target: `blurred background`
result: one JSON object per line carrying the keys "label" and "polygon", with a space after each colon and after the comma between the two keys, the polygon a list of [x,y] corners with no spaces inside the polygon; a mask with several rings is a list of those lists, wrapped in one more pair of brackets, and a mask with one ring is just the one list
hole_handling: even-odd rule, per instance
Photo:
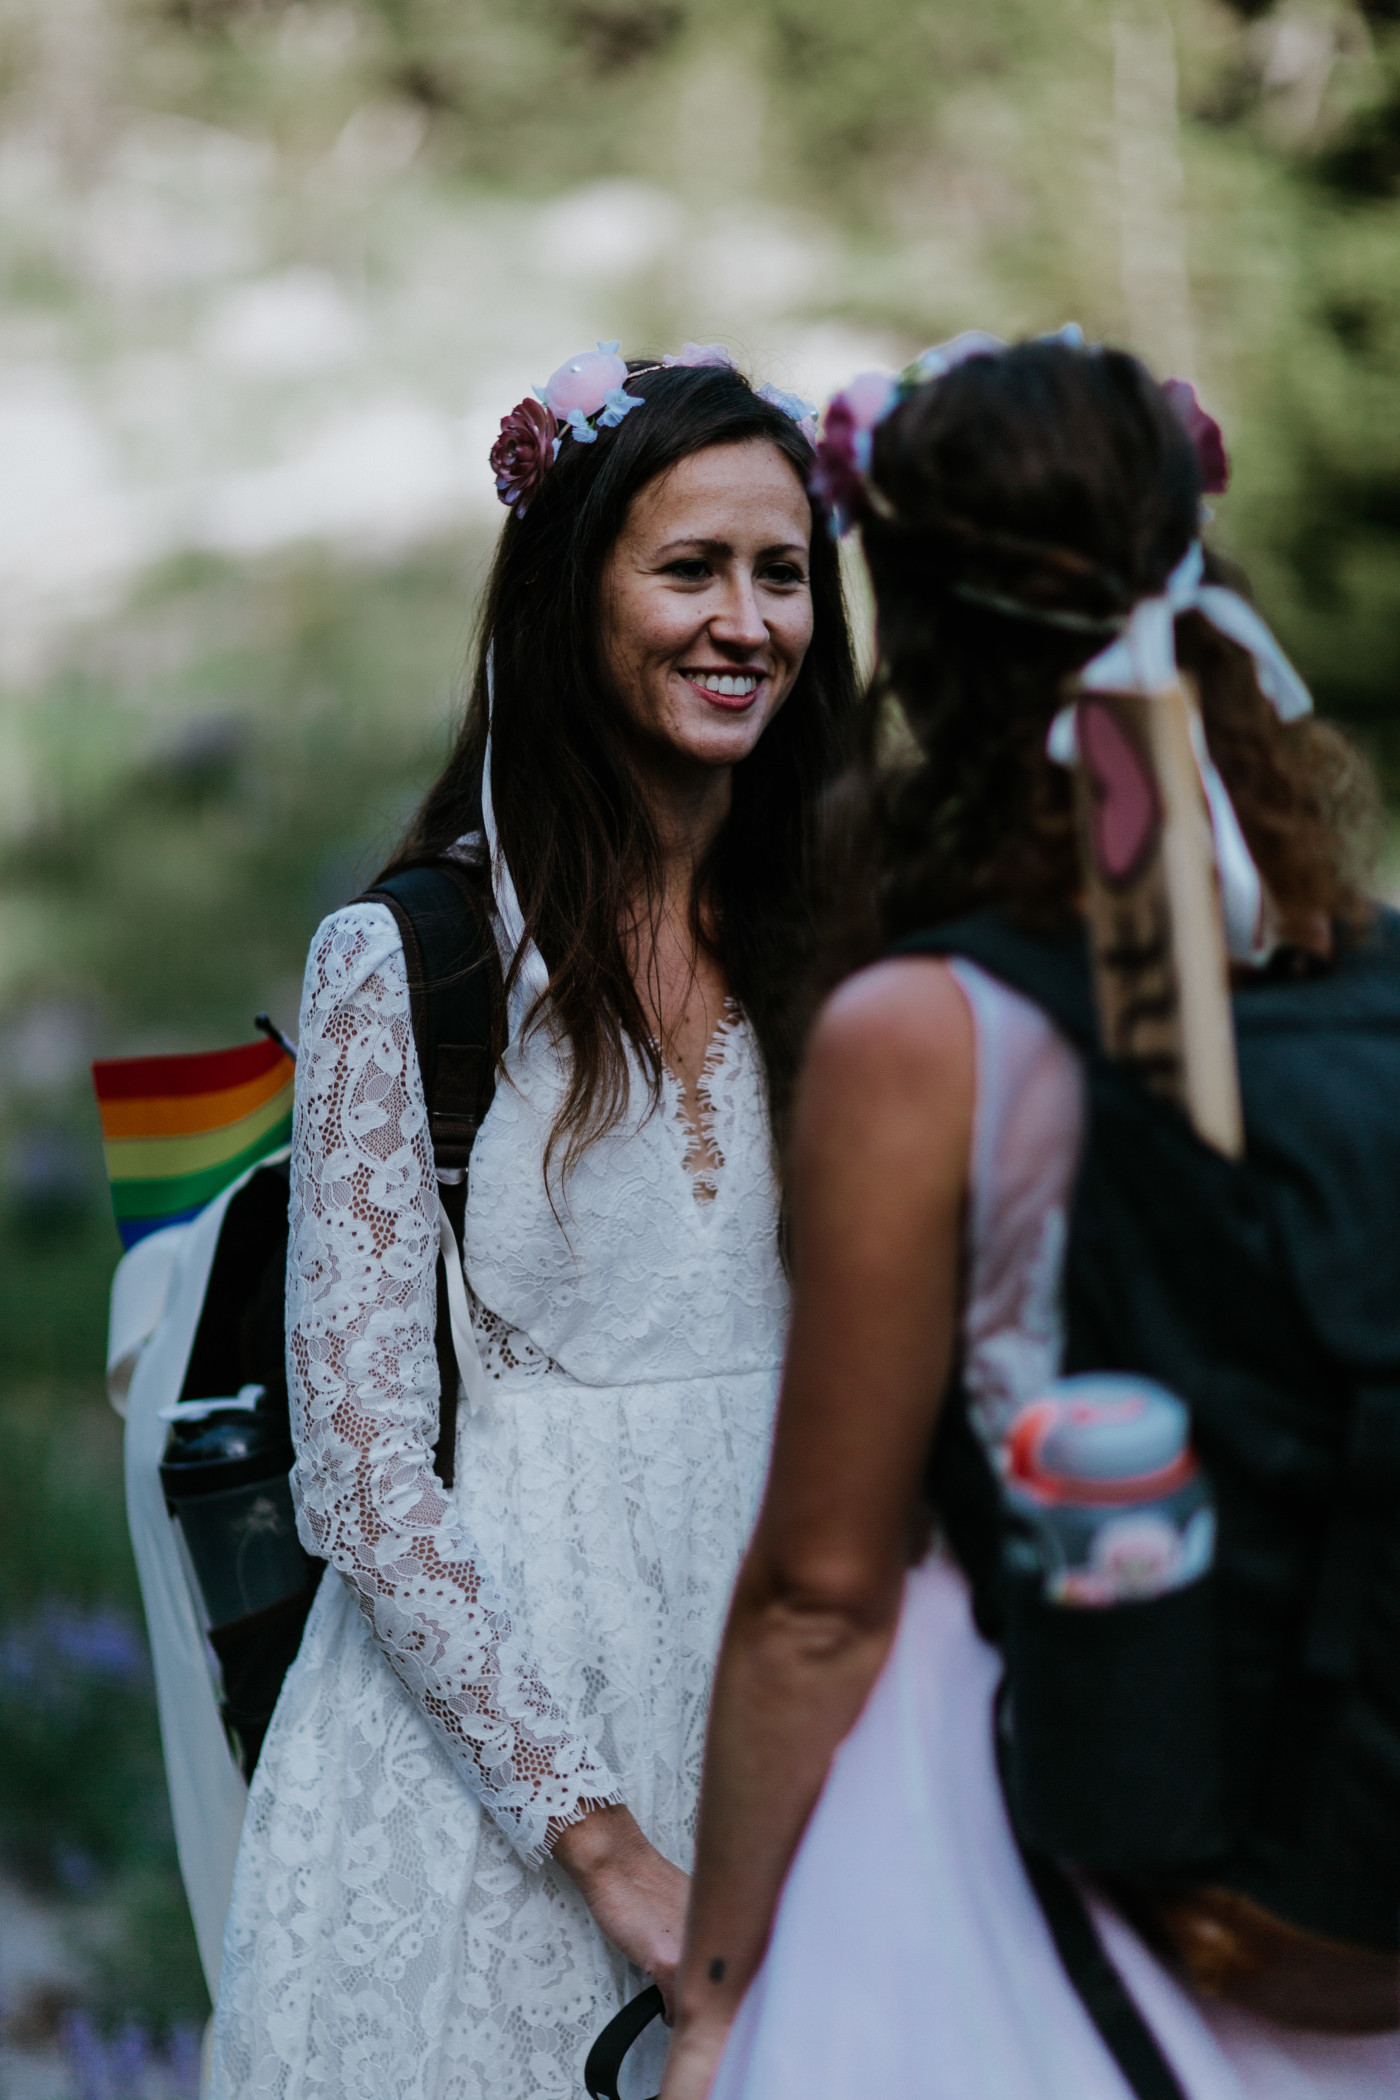
{"label": "blurred background", "polygon": [[500,516],[485,458],[500,416],[569,354],[604,337],[637,354],[722,339],[752,372],[811,396],[972,324],[1012,336],[1074,319],[1196,383],[1227,429],[1237,476],[1215,524],[1325,708],[1347,719],[1400,789],[1400,0],[575,0],[0,0],[0,2091],[12,2100],[137,2100],[194,2093],[193,2040],[208,2009],[173,1860],[143,1632],[122,1512],[119,1425],[102,1396],[106,1285],[117,1256],[87,1075],[90,1057],[244,1042],[258,1007],[294,1028],[301,961],[315,922],[369,877],[446,746],[479,588]]}

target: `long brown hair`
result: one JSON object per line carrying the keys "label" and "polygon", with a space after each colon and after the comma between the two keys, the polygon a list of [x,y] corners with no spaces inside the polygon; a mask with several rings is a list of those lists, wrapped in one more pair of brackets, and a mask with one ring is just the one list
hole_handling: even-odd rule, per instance
{"label": "long brown hair", "polygon": [[[571,1052],[569,1087],[549,1147],[562,1144],[565,1168],[625,1111],[630,1043],[656,1100],[662,1063],[633,975],[628,936],[639,897],[655,917],[661,898],[661,858],[655,830],[631,763],[619,709],[600,673],[597,606],[604,565],[639,491],[684,458],[711,447],[761,440],[774,445],[804,483],[813,454],[798,425],[731,368],[708,366],[636,371],[626,385],[647,404],[588,445],[569,437],[523,518],[512,514],[504,526],[485,598],[475,679],[459,738],[395,856],[394,867],[442,849],[479,824],[491,662],[492,798],[500,841],[516,885],[525,925],[549,968],[548,1016]],[[809,557],[814,635],[794,688],[755,750],[735,768],[731,811],[698,880],[694,937],[711,945],[760,1045],[775,1128],[782,1122],[801,1044],[794,989],[810,971],[822,887],[824,795],[853,753],[857,693],[837,555],[815,508]]]}
{"label": "long brown hair", "polygon": [[[878,609],[882,660],[866,721],[866,758],[875,783],[865,822],[872,879],[863,929],[847,928],[847,961],[897,935],[996,900],[1041,923],[1071,910],[1079,883],[1069,775],[1046,757],[1046,736],[1067,678],[1103,645],[1104,635],[1012,616],[985,601],[994,597],[1103,622],[1161,588],[1196,534],[1201,490],[1194,448],[1149,371],[1127,353],[1040,341],[977,357],[907,396],[877,431],[873,474],[893,513],[862,526]],[[1197,682],[1208,744],[1286,927],[1364,917],[1361,854],[1373,831],[1374,795],[1365,763],[1338,729],[1310,718],[1284,725],[1261,692],[1249,656],[1193,612],[1177,620],[1177,658]],[[873,756],[875,721],[893,698],[912,732],[918,755],[882,769]]]}

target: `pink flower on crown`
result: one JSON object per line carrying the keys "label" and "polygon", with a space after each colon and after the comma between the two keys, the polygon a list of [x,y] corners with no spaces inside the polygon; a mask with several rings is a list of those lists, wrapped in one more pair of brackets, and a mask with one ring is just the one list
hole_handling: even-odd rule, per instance
{"label": "pink flower on crown", "polygon": [[561,422],[571,422],[576,415],[588,419],[603,409],[609,394],[622,387],[628,376],[627,366],[619,354],[619,344],[599,344],[594,351],[580,354],[560,366],[539,391],[542,400]]}
{"label": "pink flower on crown", "polygon": [[488,456],[500,500],[522,517],[553,462],[558,440],[558,423],[550,407],[527,397],[501,420],[501,433]]}
{"label": "pink flower on crown", "polygon": [[692,342],[685,342],[679,354],[662,356],[663,367],[687,367],[716,366],[733,369],[734,361],[724,344],[698,345]]}
{"label": "pink flower on crown", "polygon": [[812,491],[827,510],[838,535],[868,510],[865,481],[871,463],[874,429],[895,402],[898,381],[888,372],[866,371],[834,396],[828,405],[810,479]]}
{"label": "pink flower on crown", "polygon": [[1182,379],[1170,378],[1163,382],[1162,390],[1168,404],[1191,439],[1196,451],[1204,494],[1221,494],[1227,489],[1230,477],[1230,465],[1221,426],[1202,406],[1193,386]]}
{"label": "pink flower on crown", "polygon": [[643,397],[625,391],[629,370],[619,354],[619,343],[599,343],[595,352],[582,353],[556,370],[542,389],[536,389],[560,423],[560,437],[571,433],[578,443],[594,444],[601,429],[613,429],[632,411],[643,405]]}

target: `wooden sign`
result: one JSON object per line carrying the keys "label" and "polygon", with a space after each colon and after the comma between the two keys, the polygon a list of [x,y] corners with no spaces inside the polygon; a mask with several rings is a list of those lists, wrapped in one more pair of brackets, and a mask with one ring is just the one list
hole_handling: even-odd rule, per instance
{"label": "wooden sign", "polygon": [[1225,945],[1210,819],[1191,740],[1192,696],[1180,680],[1156,694],[1080,690],[1077,705],[1076,799],[1101,1040],[1108,1055],[1134,1066],[1147,1086],[1179,1102],[1200,1136],[1230,1158],[1242,1156],[1244,1141]]}

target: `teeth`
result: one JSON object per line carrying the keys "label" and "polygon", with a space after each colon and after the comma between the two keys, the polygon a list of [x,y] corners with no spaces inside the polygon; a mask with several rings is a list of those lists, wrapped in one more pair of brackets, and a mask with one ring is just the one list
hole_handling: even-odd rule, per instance
{"label": "teeth", "polygon": [[750,696],[756,689],[760,678],[755,674],[701,674],[696,680],[704,689],[722,697]]}

